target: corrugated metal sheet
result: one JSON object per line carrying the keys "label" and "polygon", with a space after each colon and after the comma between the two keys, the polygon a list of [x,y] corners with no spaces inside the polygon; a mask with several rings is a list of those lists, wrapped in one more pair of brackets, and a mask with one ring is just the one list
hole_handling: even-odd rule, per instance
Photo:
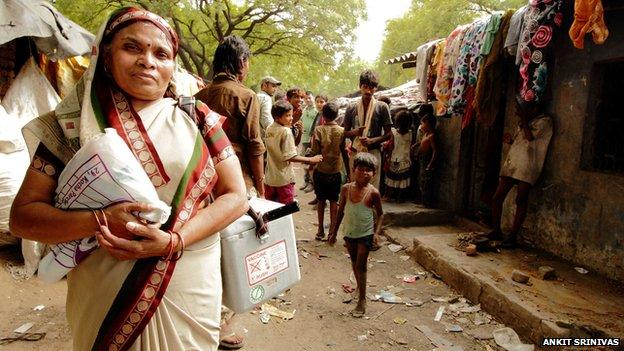
{"label": "corrugated metal sheet", "polygon": [[414,51],[414,52],[407,53],[397,57],[387,60],[384,61],[385,64],[392,64],[401,63],[405,62],[416,61],[417,54],[418,53]]}

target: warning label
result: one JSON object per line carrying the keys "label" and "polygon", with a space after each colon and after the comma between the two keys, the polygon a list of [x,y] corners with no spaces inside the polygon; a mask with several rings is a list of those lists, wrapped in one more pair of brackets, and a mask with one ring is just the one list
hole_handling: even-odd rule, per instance
{"label": "warning label", "polygon": [[248,281],[250,286],[254,285],[288,268],[288,260],[285,240],[282,240],[269,247],[253,253],[247,256],[245,259]]}

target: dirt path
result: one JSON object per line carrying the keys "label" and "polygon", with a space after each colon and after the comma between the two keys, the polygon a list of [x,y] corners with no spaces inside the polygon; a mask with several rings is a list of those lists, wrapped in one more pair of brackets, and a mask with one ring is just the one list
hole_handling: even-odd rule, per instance
{"label": "dirt path", "polygon": [[[266,324],[261,323],[258,310],[239,315],[236,329],[246,333],[246,350],[270,351],[275,350],[303,351],[330,350],[373,350],[386,349],[409,350],[431,350],[436,347],[414,326],[425,325],[440,336],[465,350],[498,350],[493,340],[477,340],[468,334],[489,334],[501,325],[493,321],[477,327],[474,322],[488,317],[480,312],[472,313],[458,313],[454,317],[450,303],[433,301],[432,297],[456,296],[447,286],[429,273],[413,283],[404,283],[401,278],[405,275],[413,275],[424,270],[410,259],[405,260],[405,250],[394,254],[385,246],[370,255],[368,294],[376,294],[382,289],[390,289],[405,300],[417,300],[425,303],[420,307],[369,301],[365,318],[356,319],[347,314],[356,305],[342,303],[347,294],[342,291],[342,284],[356,285],[350,281],[350,264],[341,240],[334,248],[313,240],[317,227],[316,213],[307,202],[312,199],[312,194],[299,193],[299,199],[302,209],[295,217],[302,279],[300,283],[281,297],[281,301],[270,302],[286,311],[296,310],[294,319],[284,320],[274,317]],[[35,322],[31,332],[47,332],[46,338],[36,342],[17,342],[0,347],[1,351],[20,350],[70,350],[71,346],[68,327],[65,321],[64,303],[66,288],[64,281],[51,285],[44,284],[35,279],[22,282],[15,281],[4,267],[0,270],[0,293],[3,303],[0,307],[0,337],[9,336],[14,329],[27,322]],[[13,251],[3,249],[0,253],[0,262],[16,262],[18,258]],[[445,311],[439,323],[433,320],[440,306],[445,306]],[[464,331],[452,333],[445,330],[452,325],[460,325]],[[37,311],[32,310],[36,305],[44,305],[43,310]]]}

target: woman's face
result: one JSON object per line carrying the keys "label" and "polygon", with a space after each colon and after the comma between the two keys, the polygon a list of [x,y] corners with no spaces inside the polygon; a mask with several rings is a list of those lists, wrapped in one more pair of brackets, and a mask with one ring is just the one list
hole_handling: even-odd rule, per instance
{"label": "woman's face", "polygon": [[165,93],[174,72],[174,60],[173,49],[164,32],[154,25],[148,22],[137,22],[122,29],[114,35],[107,60],[108,68],[117,85],[134,99],[152,101],[162,98]]}

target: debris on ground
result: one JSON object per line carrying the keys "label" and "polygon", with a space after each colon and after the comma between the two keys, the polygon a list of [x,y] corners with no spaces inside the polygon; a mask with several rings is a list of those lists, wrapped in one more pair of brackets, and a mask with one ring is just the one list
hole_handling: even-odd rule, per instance
{"label": "debris on ground", "polygon": [[305,250],[304,249],[300,249],[300,252],[299,250],[300,255],[306,259],[308,258],[310,254]]}
{"label": "debris on ground", "polygon": [[540,266],[538,269],[538,273],[539,277],[543,280],[551,280],[556,278],[556,272],[554,268],[549,266]]}
{"label": "debris on ground", "polygon": [[355,287],[354,289],[351,285],[344,283],[341,286],[344,292],[349,294],[355,291]]}
{"label": "debris on ground", "polygon": [[[450,303],[452,304],[457,302],[461,300],[460,299],[458,296],[454,296],[452,295],[447,297],[433,296],[431,297],[432,301],[440,303]],[[462,302],[466,303],[466,300],[462,298]]]}
{"label": "debris on ground", "polygon": [[326,293],[328,294],[330,298],[334,298],[336,294],[336,289],[332,287],[327,287]]}
{"label": "debris on ground", "polygon": [[456,303],[454,303],[449,305],[449,310],[453,313],[459,315],[460,313],[463,314],[467,314],[479,312],[481,310],[480,305],[470,305],[465,299],[461,299],[464,300]]}
{"label": "debris on ground", "polygon": [[420,277],[417,275],[405,275],[404,277],[403,275],[402,281],[406,283],[415,283]]}
{"label": "debris on ground", "polygon": [[465,254],[468,256],[473,256],[477,255],[477,246],[474,244],[468,244],[465,248]]}
{"label": "debris on ground", "polygon": [[262,306],[262,310],[261,314],[262,316],[262,312],[266,312],[270,315],[276,317],[281,318],[284,320],[289,320],[293,318],[295,314],[296,310],[294,310],[291,312],[283,310],[280,309],[270,304],[266,303],[265,302]]}
{"label": "debris on ground", "polygon": [[492,318],[489,314],[482,312],[475,314],[473,318],[473,323],[477,326],[478,326],[491,323]]}
{"label": "debris on ground", "polygon": [[494,339],[498,345],[502,347],[508,351],[534,351],[534,346],[530,344],[524,344],[520,341],[519,337],[513,329],[506,327],[499,329],[493,331],[493,335]]}
{"label": "debris on ground", "polygon": [[441,319],[445,309],[445,306],[440,306],[436,313],[435,318],[434,316],[434,321],[439,322]]}
{"label": "debris on ground", "polygon": [[392,292],[384,290],[380,290],[379,293],[374,295],[373,297],[373,301],[380,301],[386,303],[394,304],[398,304],[403,303],[403,301],[401,297],[397,296]]}
{"label": "debris on ground", "polygon": [[357,341],[358,341],[362,342],[367,340],[368,338],[366,334],[362,334],[364,335],[358,335],[357,337]]}
{"label": "debris on ground", "polygon": [[261,311],[259,316],[260,320],[263,324],[268,324],[271,318],[271,315],[266,311]]}
{"label": "debris on ground", "polygon": [[423,305],[424,303],[423,301],[419,300],[407,300],[406,302],[405,300],[405,305],[409,307],[419,307]]}
{"label": "debris on ground", "polygon": [[407,323],[407,319],[401,317],[397,317],[393,319],[393,322],[398,325],[402,325],[406,323]]}
{"label": "debris on ground", "polygon": [[438,348],[443,349],[450,349],[456,346],[450,341],[446,339],[440,335],[434,332],[428,327],[424,325],[418,325],[414,327],[417,329],[427,337],[432,344]]}
{"label": "debris on ground", "polygon": [[396,253],[404,249],[405,248],[401,245],[395,244],[389,244],[387,247],[391,252]]}
{"label": "debris on ground", "polygon": [[453,325],[449,325],[446,327],[446,331],[449,332],[463,332],[463,328],[461,326],[454,324]]}
{"label": "debris on ground", "polygon": [[34,326],[34,324],[33,322],[29,322],[23,324],[19,327],[14,330],[13,332],[19,334],[24,334]]}
{"label": "debris on ground", "polygon": [[457,242],[452,245],[456,250],[462,251],[466,251],[466,249],[470,244],[475,245],[475,249],[477,248],[478,244],[482,242],[485,237],[485,234],[480,232],[469,232],[465,233],[457,233]]}
{"label": "debris on ground", "polygon": [[46,307],[43,305],[38,305],[34,307],[33,310],[34,311],[40,311],[44,309]]}
{"label": "debris on ground", "polygon": [[402,261],[406,261],[410,259],[412,257],[408,255],[402,255],[399,257]]}
{"label": "debris on ground", "polygon": [[581,267],[574,267],[574,268],[578,273],[583,274],[587,274],[589,271],[588,270]]}
{"label": "debris on ground", "polygon": [[528,283],[529,279],[529,276],[525,273],[521,271],[517,270],[513,270],[511,276],[512,280],[519,283],[524,284]]}
{"label": "debris on ground", "polygon": [[490,340],[494,338],[492,332],[492,327],[484,327],[482,326],[468,331],[465,333],[477,340]]}

